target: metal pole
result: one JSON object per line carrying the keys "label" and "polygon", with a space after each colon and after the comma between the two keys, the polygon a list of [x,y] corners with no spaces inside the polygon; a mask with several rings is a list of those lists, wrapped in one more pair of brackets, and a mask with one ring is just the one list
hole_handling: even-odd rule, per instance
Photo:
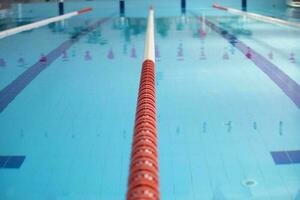
{"label": "metal pole", "polygon": [[58,6],[59,8],[59,15],[63,15],[64,13],[64,0],[59,0]]}
{"label": "metal pole", "polygon": [[247,11],[247,0],[242,0],[242,9],[243,11]]}
{"label": "metal pole", "polygon": [[186,12],[186,0],[181,0],[181,10],[182,14],[185,14]]}
{"label": "metal pole", "polygon": [[119,3],[119,7],[120,17],[124,17],[125,15],[125,1],[124,0],[120,0]]}

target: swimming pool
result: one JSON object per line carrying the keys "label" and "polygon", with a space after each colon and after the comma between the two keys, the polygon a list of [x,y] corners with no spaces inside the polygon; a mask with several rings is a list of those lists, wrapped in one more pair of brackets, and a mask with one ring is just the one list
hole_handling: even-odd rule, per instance
{"label": "swimming pool", "polygon": [[[180,1],[171,3],[157,0],[155,4],[156,70],[156,85],[161,199],[188,200],[221,200],[244,199],[267,200],[300,200],[300,97],[300,46],[299,29],[268,24],[228,14],[211,8],[211,2],[188,1],[186,14],[180,13]],[[118,12],[118,1],[83,2],[66,4],[66,12],[89,6],[94,8],[93,12],[64,21],[2,39],[0,45],[0,200],[41,199],[54,200],[108,200],[125,199],[134,122],[143,52],[149,2],[133,1],[126,3],[125,20],[120,19]],[[6,22],[9,27],[57,15],[57,4],[42,4],[14,5],[11,20]],[[249,4],[249,11],[287,18],[278,1],[273,1],[273,9],[262,9],[268,3]],[[239,8],[239,2],[231,0],[225,5]],[[47,64],[38,62],[42,54],[48,58]],[[252,58],[246,57],[249,50]],[[300,21],[295,18],[289,18],[294,21]],[[17,9],[22,9],[21,16]]]}

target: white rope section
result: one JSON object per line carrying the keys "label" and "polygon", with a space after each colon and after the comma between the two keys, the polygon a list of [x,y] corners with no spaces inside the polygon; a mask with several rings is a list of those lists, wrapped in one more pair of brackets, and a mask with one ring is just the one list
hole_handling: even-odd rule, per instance
{"label": "white rope section", "polygon": [[21,32],[26,31],[44,26],[51,23],[67,19],[84,13],[89,12],[93,9],[90,8],[86,8],[81,10],[68,13],[63,15],[50,18],[36,22],[29,24],[25,25],[10,29],[0,32],[0,39],[16,34]]}
{"label": "white rope section", "polygon": [[284,20],[272,17],[270,17],[253,13],[241,11],[239,10],[214,4],[213,7],[214,8],[221,10],[226,11],[233,14],[244,16],[251,18],[253,18],[260,21],[276,24],[278,24],[290,26],[298,28],[300,28],[300,24],[298,23]]}
{"label": "white rope section", "polygon": [[152,6],[151,6],[149,15],[148,20],[147,31],[146,35],[146,39],[144,53],[144,60],[150,60],[154,62],[155,62],[155,50],[154,33],[154,10]]}

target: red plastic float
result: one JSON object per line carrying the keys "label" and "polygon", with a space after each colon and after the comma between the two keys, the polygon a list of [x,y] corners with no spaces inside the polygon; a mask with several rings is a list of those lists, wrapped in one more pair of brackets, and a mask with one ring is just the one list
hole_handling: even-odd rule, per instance
{"label": "red plastic float", "polygon": [[154,42],[153,19],[153,8],[151,8],[148,21],[147,35],[145,49],[145,60],[142,67],[137,106],[136,111],[134,132],[131,157],[130,172],[128,183],[127,200],[160,200],[159,185],[159,176],[158,153],[157,137],[156,114],[155,78],[155,51]]}

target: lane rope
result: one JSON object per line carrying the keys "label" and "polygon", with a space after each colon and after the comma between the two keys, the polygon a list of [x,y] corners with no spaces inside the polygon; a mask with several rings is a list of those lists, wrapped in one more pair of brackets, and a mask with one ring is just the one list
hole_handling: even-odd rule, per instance
{"label": "lane rope", "polygon": [[157,137],[156,114],[155,77],[155,57],[154,34],[154,10],[151,6],[148,20],[144,56],[144,61],[142,67],[139,89],[138,99],[136,111],[134,133],[132,147],[129,178],[128,183],[127,200],[160,200],[159,183],[159,176],[158,153]]}
{"label": "lane rope", "polygon": [[261,21],[276,24],[291,26],[293,27],[300,28],[300,24],[295,22],[288,21],[276,18],[262,15],[254,13],[247,12],[232,8],[222,6],[217,4],[213,4],[213,8],[231,13],[232,14],[243,16],[244,16],[255,19]]}
{"label": "lane rope", "polygon": [[92,8],[85,8],[78,11],[71,12],[63,15],[50,18],[39,21],[25,25],[17,27],[3,31],[0,32],[0,39],[22,32],[38,28],[49,24],[55,22],[63,20],[79,15],[92,11]]}

